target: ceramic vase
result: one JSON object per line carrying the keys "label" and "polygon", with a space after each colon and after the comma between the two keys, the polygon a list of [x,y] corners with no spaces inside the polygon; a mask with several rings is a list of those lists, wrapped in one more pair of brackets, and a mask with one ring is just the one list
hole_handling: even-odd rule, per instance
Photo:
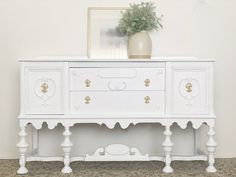
{"label": "ceramic vase", "polygon": [[151,58],[152,48],[152,42],[148,32],[146,31],[141,31],[143,32],[136,33],[130,36],[128,40],[128,57],[131,59],[149,59]]}

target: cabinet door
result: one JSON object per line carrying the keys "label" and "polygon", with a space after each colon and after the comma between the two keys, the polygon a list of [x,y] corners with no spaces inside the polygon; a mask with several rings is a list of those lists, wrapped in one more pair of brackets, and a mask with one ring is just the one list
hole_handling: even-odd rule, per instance
{"label": "cabinet door", "polygon": [[64,70],[65,68],[64,63],[53,63],[47,62],[49,63],[25,63],[23,68],[24,72],[23,79],[22,77],[23,83],[22,85],[23,89],[23,105],[25,106],[24,113],[27,114],[63,114],[64,110],[63,102],[64,96]]}
{"label": "cabinet door", "polygon": [[209,114],[211,110],[212,104],[212,63],[191,62],[187,63],[183,62],[177,63],[169,63],[167,67],[168,72],[167,81],[167,110],[169,114],[192,115]]}

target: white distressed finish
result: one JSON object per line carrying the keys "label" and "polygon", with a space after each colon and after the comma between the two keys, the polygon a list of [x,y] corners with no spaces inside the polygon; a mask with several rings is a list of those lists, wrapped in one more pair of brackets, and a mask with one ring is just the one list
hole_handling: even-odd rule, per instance
{"label": "white distressed finish", "polygon": [[[201,60],[193,57],[177,57],[179,58],[167,57],[157,58],[149,60],[101,60],[70,57],[41,57],[33,59],[21,59],[21,112],[19,116],[20,122],[21,132],[19,133],[20,141],[17,145],[20,152],[20,167],[17,173],[24,174],[28,172],[25,166],[26,161],[52,161],[57,160],[65,162],[61,173],[71,173],[70,162],[77,161],[102,161],[106,160],[113,161],[142,160],[146,161],[153,160],[159,160],[165,162],[165,166],[162,172],[169,173],[173,172],[171,165],[171,161],[176,160],[208,160],[209,165],[206,170],[208,172],[215,172],[214,161],[214,152],[216,147],[216,143],[213,137],[215,133],[213,129],[215,122],[215,117],[213,109],[213,60],[209,59],[205,60]],[[123,144],[113,144],[100,148],[93,154],[86,154],[80,157],[71,157],[70,153],[73,145],[70,138],[71,134],[70,127],[78,124],[88,123],[105,124],[109,129],[113,129],[118,122],[124,130],[131,124],[146,123],[159,123],[166,128],[164,132],[165,138],[163,144],[164,154],[157,156],[147,154],[143,155],[135,146],[131,148]],[[30,123],[37,129],[41,129],[43,122],[47,123],[49,129],[54,129],[60,122],[65,128],[64,135],[64,140],[61,145],[64,153],[64,157],[41,157],[36,155],[32,156],[26,156],[27,147],[25,127]],[[173,144],[171,140],[171,125],[175,123],[183,129],[187,127],[188,122],[192,123],[194,129],[198,129],[203,124],[209,125],[209,130],[208,134],[209,138],[206,144],[208,155],[182,156],[172,156],[171,152]]]}

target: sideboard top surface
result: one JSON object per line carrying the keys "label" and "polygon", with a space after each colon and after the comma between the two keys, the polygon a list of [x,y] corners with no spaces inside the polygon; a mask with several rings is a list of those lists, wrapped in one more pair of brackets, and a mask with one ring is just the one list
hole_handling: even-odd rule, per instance
{"label": "sideboard top surface", "polygon": [[154,57],[150,59],[102,59],[88,58],[84,56],[39,56],[41,57],[23,58],[18,59],[19,62],[214,62],[215,60],[216,59],[208,58],[201,58],[189,56],[167,57]]}

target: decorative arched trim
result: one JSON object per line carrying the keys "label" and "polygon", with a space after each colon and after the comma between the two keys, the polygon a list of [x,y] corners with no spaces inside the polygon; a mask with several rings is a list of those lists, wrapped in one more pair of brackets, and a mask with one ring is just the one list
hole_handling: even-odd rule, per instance
{"label": "decorative arched trim", "polygon": [[164,119],[166,118],[160,119],[151,119],[143,120],[145,119],[139,120],[140,119],[121,120],[101,119],[88,120],[86,119],[73,119],[68,118],[63,119],[21,119],[20,122],[20,126],[27,126],[27,124],[32,124],[35,129],[41,129],[44,122],[45,123],[47,124],[49,129],[54,129],[60,122],[65,128],[66,126],[73,127],[75,124],[92,123],[100,125],[104,125],[108,128],[110,129],[114,129],[117,123],[122,129],[126,129],[131,125],[133,125],[145,123],[158,123],[162,125],[163,126],[171,126],[175,123],[182,129],[186,129],[189,123],[191,123],[193,128],[196,129],[201,128],[199,127],[203,125],[201,124],[206,124],[209,126],[214,127],[215,123],[215,119]]}

